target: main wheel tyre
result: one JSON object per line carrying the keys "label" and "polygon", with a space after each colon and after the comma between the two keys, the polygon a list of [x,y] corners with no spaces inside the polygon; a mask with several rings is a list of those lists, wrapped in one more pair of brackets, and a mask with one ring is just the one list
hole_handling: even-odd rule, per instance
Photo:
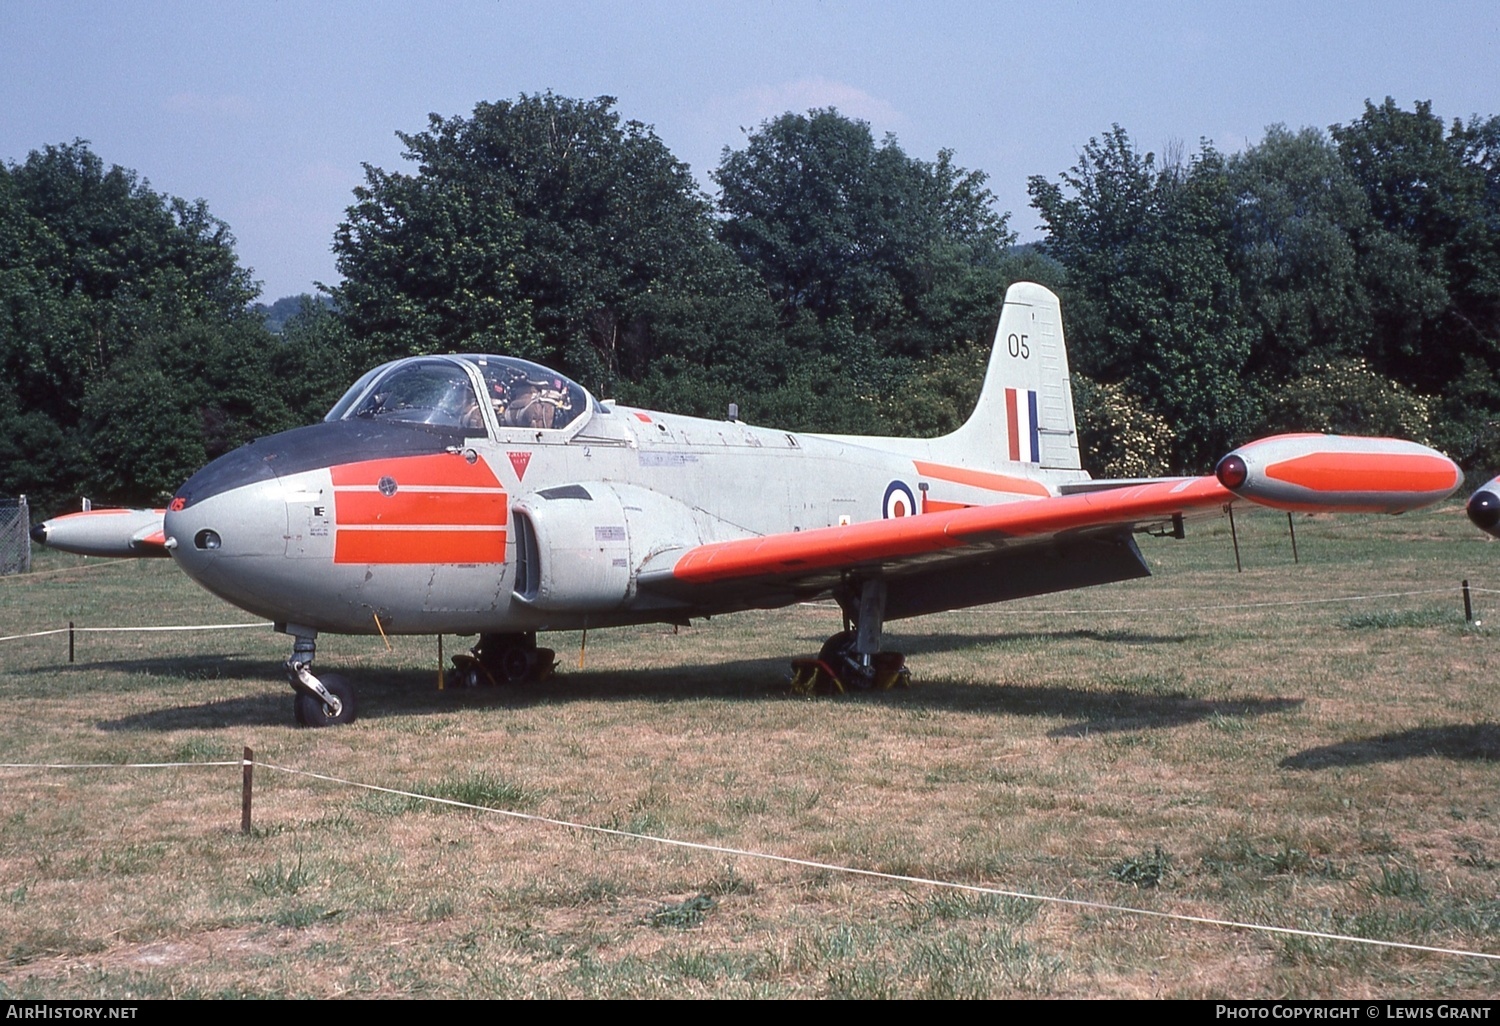
{"label": "main wheel tyre", "polygon": [[827,639],[820,650],[818,658],[836,670],[842,672],[844,662],[853,651],[857,636],[854,631],[841,631]]}
{"label": "main wheel tyre", "polygon": [[529,679],[536,662],[536,651],[514,645],[505,649],[499,661],[500,676],[506,683],[519,683]]}
{"label": "main wheel tyre", "polygon": [[819,654],[819,659],[833,669],[840,684],[848,690],[867,690],[872,687],[873,675],[864,667],[860,665],[855,652],[857,633],[853,631],[842,631],[830,637],[824,644]]}
{"label": "main wheel tyre", "polygon": [[319,678],[329,693],[339,699],[342,707],[336,717],[332,711],[319,697],[299,691],[295,699],[295,713],[298,724],[310,727],[322,727],[353,722],[356,717],[354,689],[342,676],[329,674]]}

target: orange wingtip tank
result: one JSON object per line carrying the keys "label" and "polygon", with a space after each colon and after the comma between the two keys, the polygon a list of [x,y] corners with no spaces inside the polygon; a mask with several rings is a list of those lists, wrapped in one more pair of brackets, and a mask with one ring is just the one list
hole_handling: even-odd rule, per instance
{"label": "orange wingtip tank", "polygon": [[1414,442],[1387,438],[1297,434],[1276,436],[1246,444],[1223,458],[1214,471],[1221,484],[1239,497],[1259,504],[1283,510],[1400,513],[1435,503],[1452,494],[1462,482],[1462,472],[1454,462],[1436,450]]}

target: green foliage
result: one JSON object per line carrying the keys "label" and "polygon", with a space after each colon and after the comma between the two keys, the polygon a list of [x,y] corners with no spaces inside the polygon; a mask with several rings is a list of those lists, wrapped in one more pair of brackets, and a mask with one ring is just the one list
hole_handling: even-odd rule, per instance
{"label": "green foliage", "polygon": [[1307,429],[1396,434],[1435,442],[1471,466],[1500,459],[1500,118],[1444,125],[1424,102],[1405,112],[1389,99],[1347,126],[1293,131],[1274,125],[1260,143],[1227,160],[1205,145],[1189,162],[1158,167],[1153,154],[1140,154],[1121,127],[1086,146],[1079,164],[1056,184],[1033,177],[1030,190],[1050,232],[1044,248],[1066,268],[1075,369],[1103,383],[1120,384],[1168,422],[1177,438],[1172,464],[1182,469],[1205,467],[1229,443],[1266,430]]}
{"label": "green foliage", "polygon": [[656,354],[653,299],[731,295],[742,290],[735,260],[715,241],[708,206],[686,166],[674,158],[648,125],[620,119],[609,96],[585,102],[545,94],[477,105],[470,118],[432,116],[425,132],[399,135],[418,171],[410,176],[366,166],[366,181],[335,236],[334,247],[345,281],[335,292],[354,334],[392,353],[491,349],[542,360],[607,391],[619,377],[635,379]]}
{"label": "green foliage", "polygon": [[1083,467],[1096,477],[1127,478],[1154,476],[1165,473],[1172,456],[1172,431],[1165,419],[1149,411],[1120,384],[1099,384],[1084,375],[1075,373],[1072,377],[1072,388],[1080,440]]}
{"label": "green foliage", "polygon": [[275,864],[249,873],[248,881],[252,889],[259,894],[267,896],[295,895],[313,882],[310,873],[304,869],[300,856],[294,866],[288,867],[279,858]]}
{"label": "green foliage", "polygon": [[653,911],[648,920],[653,927],[660,928],[687,929],[701,925],[709,914],[717,905],[716,898],[704,893],[677,903],[664,905]]}
{"label": "green foliage", "polygon": [[82,141],[32,152],[24,162],[0,168],[0,368],[9,387],[0,391],[0,456],[0,493],[29,491],[40,510],[82,490],[116,501],[147,502],[169,492],[205,458],[250,437],[249,422],[277,424],[287,419],[261,373],[272,339],[245,312],[256,287],[236,260],[228,227],[209,213],[206,204],[155,194],[128,169],[106,166]]}
{"label": "green foliage", "polygon": [[1474,470],[1500,467],[1500,116],[1444,123],[1427,104],[1366,103],[1361,117],[1326,130],[1272,126],[1260,142],[1229,158],[1211,148],[1158,161],[1118,126],[1088,143],[1069,172],[1029,180],[1047,240],[1019,249],[980,172],[957,167],[949,149],[924,162],[830,108],[766,120],[712,172],[720,193],[712,202],[649,126],[622,118],[610,97],[579,101],[545,93],[478,105],[468,117],[431,117],[424,131],[401,134],[408,170],[367,169],[333,244],[345,281],[325,297],[291,297],[247,310],[256,286],[234,256],[232,235],[204,204],[156,194],[131,170],[108,166],[82,141],[40,149],[0,170],[0,493],[27,492],[40,513],[73,503],[80,492],[104,502],[158,503],[200,464],[254,436],[317,420],[369,366],[411,352],[499,350],[543,361],[624,402],[717,417],[736,402],[744,419],[802,430],[935,436],[954,429],[969,416],[987,359],[998,300],[1009,282],[1034,279],[1063,293],[1085,466],[1111,478],[1205,469],[1234,442],[1278,430],[1389,434],[1429,441]]}
{"label": "green foliage", "polygon": [[868,124],[824,108],[804,115],[788,113],[760,125],[740,151],[727,150],[713,177],[720,187],[721,236],[761,279],[787,319],[804,310],[821,322],[847,317],[855,333],[875,335],[887,351],[915,358],[945,349],[958,339],[980,337],[991,329],[1000,258],[1013,238],[1006,225],[1007,215],[995,213],[984,173],[955,167],[952,150],[943,150],[931,164],[908,156],[890,135],[877,145]]}
{"label": "green foliage", "polygon": [[1428,443],[1432,429],[1432,401],[1376,373],[1363,358],[1339,358],[1317,365],[1277,390],[1267,401],[1261,424],[1255,434],[1313,431],[1336,434],[1369,434],[1399,437]]}
{"label": "green foliage", "polygon": [[1408,899],[1424,903],[1428,896],[1428,891],[1420,873],[1416,868],[1402,864],[1383,861],[1380,867],[1380,878],[1370,882],[1370,889],[1372,893],[1383,896]]}
{"label": "green foliage", "polygon": [[1248,366],[1261,381],[1279,381],[1295,375],[1302,364],[1343,358],[1360,350],[1372,331],[1372,301],[1360,263],[1356,237],[1370,225],[1369,201],[1326,135],[1312,128],[1294,132],[1275,124],[1261,142],[1229,160],[1234,220],[1229,258],[1240,285],[1247,323],[1257,332]]}
{"label": "green foliage", "polygon": [[321,418],[359,377],[386,357],[370,340],[358,338],[335,308],[315,301],[302,303],[299,311],[283,324],[281,332],[281,345],[272,351],[270,371],[277,382],[278,393],[289,410],[292,421],[297,425],[312,423]]}
{"label": "green foliage", "polygon": [[1097,310],[1099,320],[1072,327],[1073,368],[1102,383],[1119,383],[1170,424],[1174,436],[1173,467],[1183,470],[1207,467],[1241,431],[1254,407],[1244,379],[1253,337],[1240,319],[1240,292],[1229,263],[1231,179],[1224,158],[1207,145],[1188,163],[1157,168],[1154,154],[1137,151],[1124,130],[1117,126],[1102,140],[1090,140],[1077,165],[1056,184],[1033,176],[1028,188],[1050,234],[1045,248],[1067,268],[1071,295],[1080,295]]}
{"label": "green foliage", "polygon": [[1111,867],[1110,874],[1112,878],[1122,883],[1141,889],[1155,888],[1169,872],[1173,858],[1157,845],[1151,852],[1125,858],[1117,862]]}
{"label": "green foliage", "polygon": [[954,431],[965,422],[975,407],[987,369],[991,351],[990,346],[966,341],[949,352],[936,354],[918,365],[902,386],[882,397],[885,416],[899,434],[923,437],[934,437]]}
{"label": "green foliage", "polygon": [[1389,97],[1379,106],[1366,102],[1364,115],[1354,123],[1330,129],[1346,169],[1366,194],[1373,221],[1356,239],[1367,256],[1375,314],[1371,356],[1379,370],[1423,391],[1434,392],[1461,372],[1462,353],[1488,350],[1490,367],[1500,366],[1495,350],[1500,339],[1500,200],[1496,141],[1500,128],[1496,119],[1445,128],[1427,102],[1418,102],[1412,111],[1403,111]]}
{"label": "green foliage", "polygon": [[305,293],[295,296],[283,297],[268,305],[260,302],[254,303],[251,308],[252,313],[260,317],[267,330],[275,334],[282,334],[288,323],[304,312],[305,308],[321,306],[330,309],[334,306],[331,297],[325,294],[315,295]]}

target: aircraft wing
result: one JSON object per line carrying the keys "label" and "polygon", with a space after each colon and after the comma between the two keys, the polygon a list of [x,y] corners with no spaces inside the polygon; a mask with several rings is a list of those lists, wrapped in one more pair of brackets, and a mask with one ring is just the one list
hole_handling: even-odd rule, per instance
{"label": "aircraft wing", "polygon": [[1149,575],[1132,536],[1137,532],[1180,533],[1183,518],[1222,511],[1238,501],[1296,511],[1403,512],[1449,496],[1463,479],[1458,467],[1438,452],[1406,441],[1313,436],[1281,436],[1246,445],[1221,460],[1215,476],[1105,483],[1097,490],[702,545],[676,554],[669,563],[643,569],[637,584],[643,593],[734,608],[778,605],[831,592],[847,577],[882,577],[888,585],[887,617],[893,619]]}
{"label": "aircraft wing", "polygon": [[888,582],[887,617],[893,619],[1149,575],[1131,535],[1138,530],[1177,529],[1176,517],[1221,512],[1236,497],[1213,477],[1165,480],[1103,491],[1035,499],[703,545],[679,554],[671,565],[641,573],[639,589],[663,597],[735,608],[780,605],[829,593],[849,574],[881,577]]}

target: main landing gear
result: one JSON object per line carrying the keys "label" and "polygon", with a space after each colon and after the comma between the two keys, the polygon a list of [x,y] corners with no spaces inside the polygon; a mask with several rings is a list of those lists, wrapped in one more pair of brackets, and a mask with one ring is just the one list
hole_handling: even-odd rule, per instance
{"label": "main landing gear", "polygon": [[470,687],[544,680],[551,677],[557,665],[554,650],[537,647],[535,633],[481,634],[478,643],[468,652],[452,656],[454,666],[453,679],[461,686]]}
{"label": "main landing gear", "polygon": [[825,642],[816,659],[793,660],[792,690],[799,695],[831,690],[842,694],[848,690],[888,689],[895,686],[909,686],[910,676],[901,653],[880,651],[886,593],[885,583],[877,579],[865,581],[837,596],[848,620],[853,619],[855,629],[836,633]]}
{"label": "main landing gear", "polygon": [[314,675],[311,669],[316,649],[316,632],[289,627],[283,628],[294,636],[294,651],[285,664],[289,682],[296,692],[294,707],[296,721],[303,726],[320,727],[353,722],[357,715],[354,690],[350,683],[337,674]]}

